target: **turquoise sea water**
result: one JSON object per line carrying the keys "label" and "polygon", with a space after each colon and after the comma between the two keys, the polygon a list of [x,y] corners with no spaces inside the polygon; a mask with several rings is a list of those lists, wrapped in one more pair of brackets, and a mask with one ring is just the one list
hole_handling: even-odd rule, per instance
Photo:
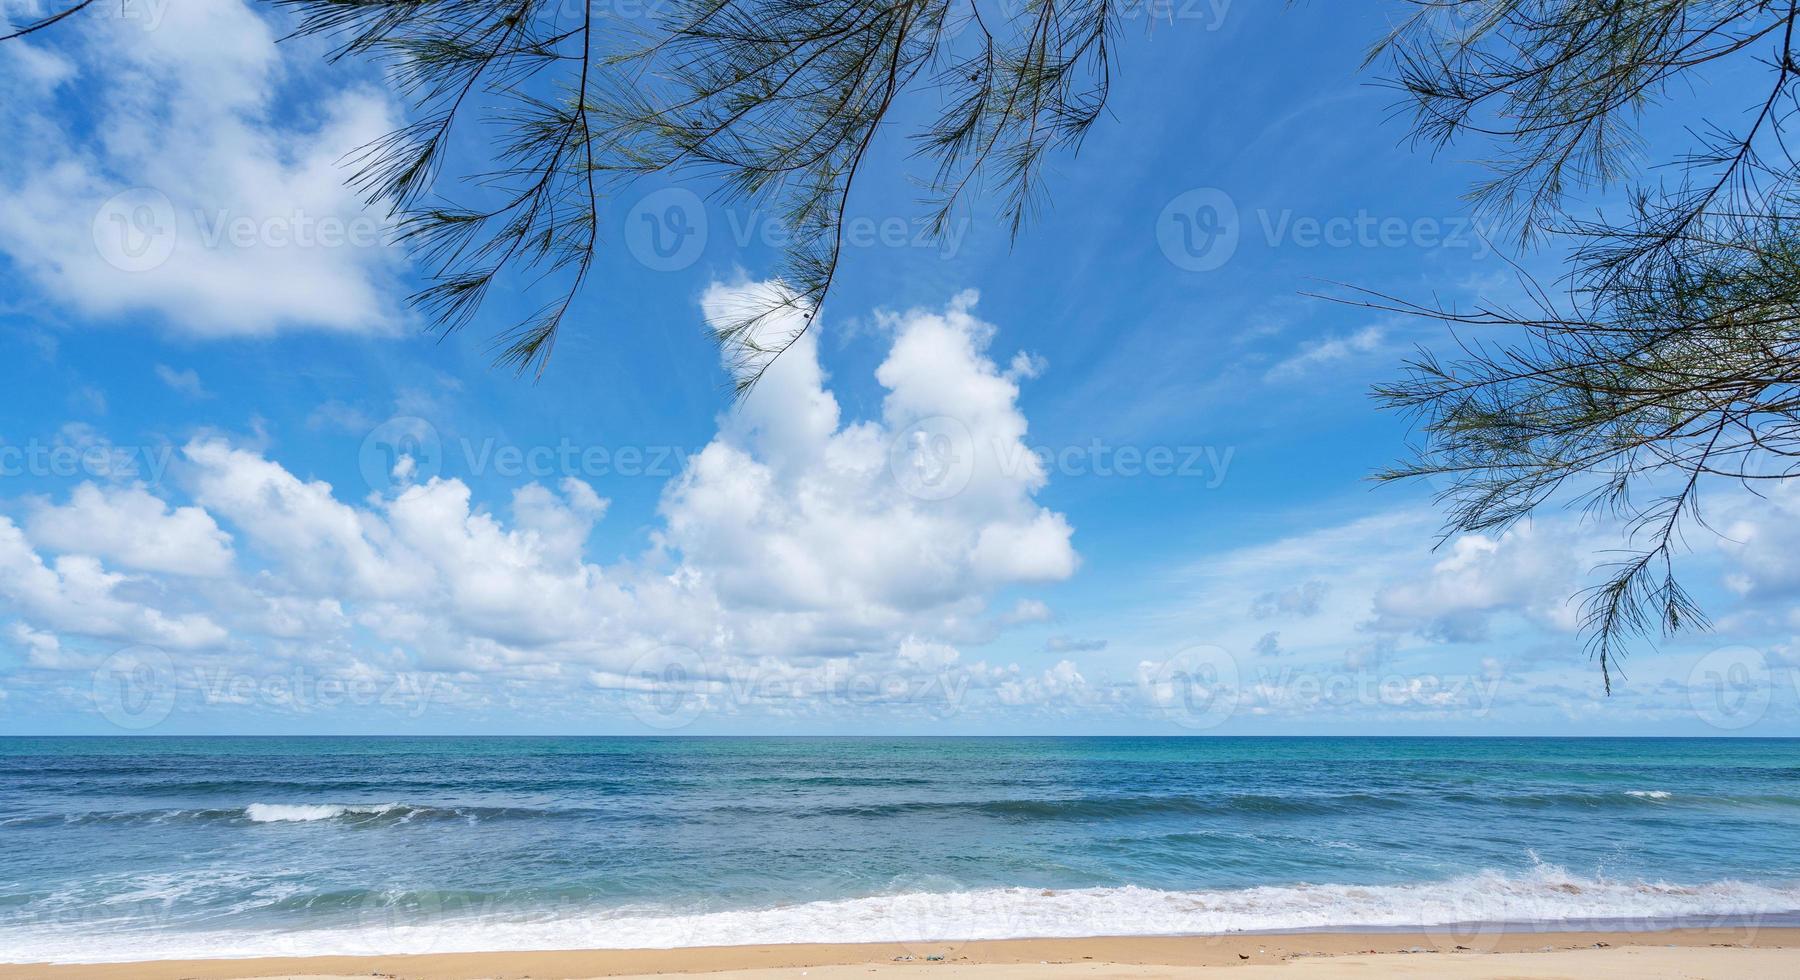
{"label": "turquoise sea water", "polygon": [[283,952],[359,952],[1235,931],[1340,927],[1433,928],[1459,923],[1650,927],[1680,921],[1775,923],[1800,919],[1800,740],[1209,738],[933,739],[475,738],[9,738],[0,751],[0,960],[90,960]]}

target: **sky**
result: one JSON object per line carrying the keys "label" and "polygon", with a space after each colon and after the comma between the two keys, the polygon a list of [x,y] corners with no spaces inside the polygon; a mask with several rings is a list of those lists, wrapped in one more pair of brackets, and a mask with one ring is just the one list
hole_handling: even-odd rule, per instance
{"label": "sky", "polygon": [[[1621,539],[1619,529],[1556,506],[1506,533],[1441,537],[1433,486],[1375,485],[1369,474],[1406,454],[1409,426],[1368,396],[1418,347],[1444,344],[1443,327],[1311,297],[1346,285],[1461,304],[1516,295],[1512,249],[1468,210],[1480,147],[1420,148],[1364,57],[1399,5],[1196,0],[1159,21],[1127,19],[1109,113],[1078,153],[1053,162],[1047,204],[1015,242],[985,205],[930,239],[901,128],[883,134],[852,201],[839,285],[804,338],[741,403],[707,327],[774,288],[782,230],[777,218],[674,177],[625,187],[605,202],[598,265],[539,380],[492,366],[491,337],[529,309],[530,296],[503,291],[468,329],[440,339],[403,302],[420,274],[345,182],[344,156],[404,120],[407,109],[368,65],[327,62],[322,42],[283,40],[282,14],[243,0],[129,0],[0,50],[0,202],[0,700],[0,734],[234,733],[1800,735],[1800,490],[1712,491],[1680,567],[1715,628],[1633,648],[1608,697],[1579,629],[1578,595]],[[1705,97],[1735,119],[1729,73]],[[1521,267],[1556,274],[1555,256],[1526,254]]]}

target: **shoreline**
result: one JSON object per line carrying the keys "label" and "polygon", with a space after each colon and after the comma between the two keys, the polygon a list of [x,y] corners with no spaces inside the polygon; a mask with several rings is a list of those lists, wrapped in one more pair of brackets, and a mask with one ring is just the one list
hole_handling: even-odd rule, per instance
{"label": "shoreline", "polygon": [[478,980],[505,977],[559,978],[640,977],[674,974],[753,978],[797,975],[803,969],[815,980],[934,971],[934,975],[1002,980],[1030,977],[1148,978],[1198,976],[1222,968],[1276,968],[1283,976],[1327,978],[1367,974],[1371,965],[1385,972],[1423,970],[1419,975],[1550,977],[1800,975],[1800,927],[1742,927],[1648,931],[1506,932],[1457,936],[1419,932],[1325,932],[1237,933],[1214,936],[983,940],[954,942],[804,944],[627,949],[168,960],[86,964],[0,963],[0,980],[246,980],[252,978],[388,977],[397,980]]}

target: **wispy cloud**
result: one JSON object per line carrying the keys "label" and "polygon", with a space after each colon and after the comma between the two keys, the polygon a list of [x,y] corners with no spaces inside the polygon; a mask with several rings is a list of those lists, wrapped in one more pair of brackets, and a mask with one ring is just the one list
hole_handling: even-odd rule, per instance
{"label": "wispy cloud", "polygon": [[1272,366],[1265,374],[1265,380],[1273,382],[1292,380],[1306,375],[1319,367],[1360,355],[1373,353],[1382,349],[1386,331],[1381,326],[1369,326],[1348,335],[1307,342],[1301,345],[1296,353]]}
{"label": "wispy cloud", "polygon": [[206,398],[211,396],[204,386],[196,370],[192,369],[176,369],[164,364],[157,364],[154,369],[157,376],[163,383],[173,390],[192,398]]}

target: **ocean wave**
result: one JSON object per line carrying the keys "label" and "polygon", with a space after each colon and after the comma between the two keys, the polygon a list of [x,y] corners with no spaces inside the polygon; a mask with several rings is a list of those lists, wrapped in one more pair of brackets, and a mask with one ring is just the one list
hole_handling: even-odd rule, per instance
{"label": "ocean wave", "polygon": [[[322,777],[310,779],[247,777],[167,781],[153,775],[143,778],[122,778],[95,782],[93,786],[81,788],[107,794],[124,791],[136,796],[189,796],[199,794],[235,795],[282,794],[290,795],[345,794],[386,791],[398,791],[414,793],[451,792],[470,789],[472,780],[457,778],[433,778],[409,774],[378,779]],[[512,777],[483,774],[477,785],[486,791],[544,792],[578,790],[596,795],[620,795],[657,788],[658,783],[642,780],[634,782],[585,776],[573,777]],[[63,782],[44,781],[45,787],[63,787]],[[660,785],[674,785],[665,779]]]}
{"label": "ocean wave", "polygon": [[0,827],[11,829],[30,829],[59,827],[119,825],[152,825],[184,820],[230,820],[243,818],[242,810],[235,809],[184,809],[173,809],[109,811],[92,811],[22,816],[0,820]]}
{"label": "ocean wave", "polygon": [[[1368,793],[1344,793],[1313,796],[1282,796],[1258,794],[1037,797],[998,799],[899,800],[816,807],[796,814],[805,817],[843,817],[882,818],[916,814],[978,815],[1017,821],[1083,820],[1164,815],[1196,815],[1254,814],[1264,816],[1301,816],[1326,814],[1349,810],[1386,810],[1406,807],[1408,800],[1400,795]],[[789,814],[795,811],[778,804],[732,804],[714,808],[715,812],[727,814]]]}
{"label": "ocean wave", "polygon": [[353,825],[388,825],[439,820],[473,823],[501,819],[551,819],[592,814],[596,811],[577,809],[548,809],[484,806],[431,806],[400,803],[360,804],[266,803],[256,802],[241,808],[194,808],[112,811],[96,811],[21,816],[0,820],[0,828],[15,829],[111,825],[144,826],[191,821],[233,824],[274,824],[336,821]]}
{"label": "ocean wave", "polygon": [[1800,796],[1776,793],[1743,793],[1729,794],[1683,793],[1678,796],[1671,791],[1635,789],[1580,791],[1510,792],[1478,792],[1454,791],[1441,795],[1441,802],[1459,805],[1490,806],[1526,810],[1550,810],[1569,807],[1630,810],[1650,802],[1671,801],[1718,807],[1800,807]]}
{"label": "ocean wave", "polygon": [[[1277,818],[1380,812],[1420,807],[1465,805],[1523,810],[1550,810],[1565,808],[1630,810],[1648,804],[1674,801],[1716,807],[1800,807],[1800,796],[1783,794],[1680,795],[1664,790],[1616,790],[1521,792],[1472,792],[1457,790],[1439,793],[1410,790],[1387,792],[1351,792],[1286,795],[1246,793],[994,798],[986,799],[908,799],[820,806],[797,812],[799,816],[881,818],[920,814],[991,816],[1011,821],[1119,819],[1159,816],[1253,816]],[[732,803],[712,808],[716,813],[753,815],[794,813],[784,804]]]}
{"label": "ocean wave", "polygon": [[497,819],[538,819],[577,815],[589,811],[570,809],[555,810],[520,807],[417,805],[397,802],[374,804],[272,804],[258,802],[232,813],[254,824],[287,823],[309,823],[321,821],[336,821],[354,825],[387,825],[411,823],[417,821],[458,821],[474,823]]}
{"label": "ocean wave", "polygon": [[401,804],[394,803],[371,806],[359,806],[324,804],[275,804],[253,803],[244,808],[244,817],[255,823],[296,822],[307,822],[332,819],[349,815],[371,815],[378,816],[391,813],[401,808]]}
{"label": "ocean wave", "polygon": [[[1612,789],[1603,791],[1486,793],[1346,792],[1286,796],[1248,793],[941,799],[877,800],[795,809],[785,802],[700,804],[670,813],[670,819],[749,816],[885,819],[913,816],[973,816],[1017,823],[1176,817],[1250,816],[1271,819],[1381,812],[1410,807],[1466,804],[1537,810],[1567,807],[1628,810],[1673,804],[1705,808],[1800,808],[1800,795],[1769,793],[1719,795],[1651,789]],[[632,815],[631,801],[607,800],[584,806],[535,807],[452,804],[296,802],[290,803],[254,802],[242,807],[201,807],[29,814],[0,818],[0,829],[22,829],[111,824],[149,825],[186,821],[262,824],[310,823],[326,821],[376,826],[439,820],[477,823],[495,820],[622,819]]]}
{"label": "ocean wave", "polygon": [[673,911],[638,908],[563,910],[554,915],[445,901],[437,892],[335,896],[332,904],[353,910],[354,927],[243,931],[62,933],[44,930],[0,932],[0,943],[17,957],[54,962],[102,962],[151,958],[449,952],[582,948],[640,948],[814,942],[937,942],[1004,938],[1214,934],[1335,929],[1412,930],[1453,935],[1459,942],[1498,934],[1501,924],[1516,928],[1573,928],[1648,929],[1698,921],[1721,924],[1793,919],[1800,911],[1800,882],[1775,884],[1725,880],[1696,884],[1583,877],[1549,864],[1519,875],[1488,870],[1443,881],[1384,885],[1292,884],[1203,891],[1169,891],[1130,886],[1060,890],[1018,887],[955,891],[910,891],[760,908]]}
{"label": "ocean wave", "polygon": [[935,784],[938,780],[928,777],[827,775],[794,776],[778,775],[744,777],[741,781],[748,785],[776,785],[784,787],[877,788],[908,786],[927,786]]}

